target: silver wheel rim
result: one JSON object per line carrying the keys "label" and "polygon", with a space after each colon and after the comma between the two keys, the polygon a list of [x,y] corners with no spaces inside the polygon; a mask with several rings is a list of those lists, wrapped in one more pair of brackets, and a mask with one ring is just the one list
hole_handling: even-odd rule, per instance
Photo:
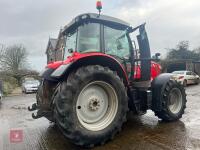
{"label": "silver wheel rim", "polygon": [[172,113],[176,114],[179,113],[180,109],[181,111],[182,103],[182,94],[180,90],[181,89],[175,88],[174,88],[170,91],[169,98],[169,109]]}
{"label": "silver wheel rim", "polygon": [[76,110],[78,119],[81,124],[87,129],[93,131],[98,131],[104,129],[111,124],[115,117],[118,109],[118,98],[116,93],[113,87],[109,84],[103,81],[96,81],[90,83],[83,88],[78,97],[76,105]]}

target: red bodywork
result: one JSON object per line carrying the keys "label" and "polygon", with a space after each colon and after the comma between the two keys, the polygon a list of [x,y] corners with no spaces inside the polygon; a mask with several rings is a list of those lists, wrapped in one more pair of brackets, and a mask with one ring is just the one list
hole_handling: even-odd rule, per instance
{"label": "red bodywork", "polygon": [[[158,76],[161,72],[161,65],[157,63],[152,61],[151,64],[151,80],[152,80]],[[135,68],[134,75],[134,79],[140,79],[141,77],[141,66],[140,65],[136,65]]]}
{"label": "red bodywork", "polygon": [[[118,60],[117,60],[113,57],[109,55],[102,53],[95,52],[87,53],[81,53],[75,52],[71,55],[73,56],[68,56],[66,60],[62,61],[58,61],[50,63],[47,66],[47,68],[57,69],[60,66],[64,64],[68,64],[72,62],[74,62],[81,59],[86,57],[99,56],[107,57],[112,59],[116,61],[121,67],[128,82],[128,77],[126,72],[123,66],[122,67],[122,63],[121,65]],[[151,64],[151,80],[152,80],[156,77],[161,73],[161,66],[157,63],[152,61]],[[140,65],[136,65],[135,68],[134,80],[135,79],[140,79],[141,77],[141,69]]]}
{"label": "red bodywork", "polygon": [[62,61],[60,61],[52,62],[47,65],[47,68],[57,69],[60,65],[72,63],[70,62],[74,62],[81,59],[86,57],[99,56],[107,57],[112,59],[119,63],[125,73],[125,71],[123,67],[118,61],[119,60],[117,60],[113,57],[109,55],[102,53],[97,52],[85,53],[81,53],[75,52],[71,55],[73,56],[68,56],[66,60]]}

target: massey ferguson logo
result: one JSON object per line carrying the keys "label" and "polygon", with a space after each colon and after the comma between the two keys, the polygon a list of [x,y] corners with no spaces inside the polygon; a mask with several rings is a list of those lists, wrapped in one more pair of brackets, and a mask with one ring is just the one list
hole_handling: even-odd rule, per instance
{"label": "massey ferguson logo", "polygon": [[10,142],[13,143],[19,143],[23,141],[23,131],[21,130],[10,130]]}

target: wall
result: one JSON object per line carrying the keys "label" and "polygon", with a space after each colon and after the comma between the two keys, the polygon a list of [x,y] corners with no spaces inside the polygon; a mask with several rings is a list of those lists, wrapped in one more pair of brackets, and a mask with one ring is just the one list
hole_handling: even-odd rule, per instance
{"label": "wall", "polygon": [[198,74],[200,77],[200,62],[196,63],[194,63],[194,72]]}

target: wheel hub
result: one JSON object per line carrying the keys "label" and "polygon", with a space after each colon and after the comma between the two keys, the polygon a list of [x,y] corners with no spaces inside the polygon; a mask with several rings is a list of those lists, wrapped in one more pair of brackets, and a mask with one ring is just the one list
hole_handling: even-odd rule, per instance
{"label": "wheel hub", "polygon": [[99,109],[100,105],[100,100],[96,98],[92,98],[89,102],[89,108],[91,111],[95,111]]}

